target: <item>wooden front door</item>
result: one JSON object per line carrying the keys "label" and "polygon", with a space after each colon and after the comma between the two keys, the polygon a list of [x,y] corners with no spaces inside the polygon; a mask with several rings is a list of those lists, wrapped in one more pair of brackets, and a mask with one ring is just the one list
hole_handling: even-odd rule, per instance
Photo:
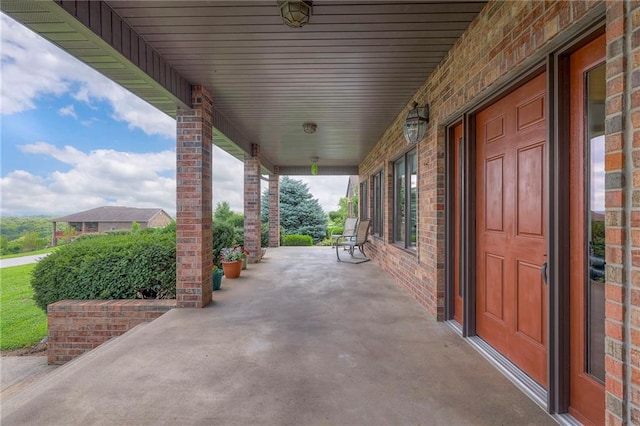
{"label": "wooden front door", "polygon": [[606,47],[605,35],[603,35],[570,55],[570,104],[571,108],[570,157],[570,263],[570,387],[569,412],[584,424],[605,424],[604,367],[605,353],[604,329],[605,319],[605,254],[604,197],[605,187],[604,156],[605,142],[604,138],[606,79],[605,61]]}
{"label": "wooden front door", "polygon": [[547,238],[547,158],[546,87],[545,74],[541,74],[478,113],[476,117],[476,236],[476,333],[541,385],[547,387],[547,288],[541,272],[546,262]]}

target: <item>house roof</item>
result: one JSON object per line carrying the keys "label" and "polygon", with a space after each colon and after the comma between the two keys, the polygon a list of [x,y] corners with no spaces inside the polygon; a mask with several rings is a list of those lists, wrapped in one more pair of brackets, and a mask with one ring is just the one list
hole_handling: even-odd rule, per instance
{"label": "house roof", "polygon": [[164,210],[160,208],[137,208],[118,206],[104,206],[77,213],[52,219],[51,222],[147,222]]}

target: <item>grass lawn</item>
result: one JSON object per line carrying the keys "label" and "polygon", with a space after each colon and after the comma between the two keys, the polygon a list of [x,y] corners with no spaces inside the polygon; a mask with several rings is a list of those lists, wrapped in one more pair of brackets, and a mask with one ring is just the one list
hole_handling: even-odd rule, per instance
{"label": "grass lawn", "polygon": [[0,259],[5,259],[21,257],[35,255],[41,254],[48,253],[56,249],[54,248],[47,248],[45,249],[28,252],[13,254],[0,256]]}
{"label": "grass lawn", "polygon": [[14,267],[0,268],[0,350],[8,350],[31,346],[41,341],[47,334],[47,316],[35,303],[32,298],[33,292],[30,282],[31,272],[36,264],[29,264]]}

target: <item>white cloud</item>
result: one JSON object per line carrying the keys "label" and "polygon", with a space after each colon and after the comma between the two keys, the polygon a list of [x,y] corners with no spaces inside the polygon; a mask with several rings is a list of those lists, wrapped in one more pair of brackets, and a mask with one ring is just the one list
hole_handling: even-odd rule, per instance
{"label": "white cloud", "polygon": [[[171,215],[175,214],[176,185],[175,178],[175,152],[169,150],[142,154],[103,150],[84,152],[70,146],[60,149],[44,141],[19,147],[23,152],[36,155],[44,155],[62,162],[73,167],[66,172],[56,171],[46,176],[39,176],[23,170],[17,170],[0,179],[0,190],[2,194],[2,204],[0,211],[3,215],[10,214],[42,214],[51,215],[72,213],[104,205],[123,205],[133,207],[161,207]],[[171,177],[161,176],[169,170]]]}
{"label": "white cloud", "polygon": [[[49,215],[63,215],[105,205],[120,205],[132,207],[161,207],[171,215],[175,215],[176,195],[176,185],[175,174],[176,156],[173,150],[145,153],[132,153],[101,149],[85,152],[71,146],[60,148],[45,142],[38,142],[18,147],[22,152],[34,155],[42,155],[59,161],[71,167],[67,172],[56,171],[44,176],[22,170],[15,170],[0,179],[0,192],[2,196],[0,215],[38,214]],[[213,172],[214,209],[217,202],[228,201],[233,210],[241,213],[243,209],[243,163],[215,146]]]}
{"label": "white cloud", "polygon": [[74,98],[91,106],[94,101],[105,101],[110,104],[112,117],[116,120],[126,122],[131,129],[139,129],[150,135],[158,135],[170,138],[175,138],[175,120],[108,79],[51,43],[5,15],[0,14],[1,43],[0,48],[2,59],[1,65],[2,79],[0,90],[0,113],[8,115],[36,108],[39,98],[45,95],[61,95],[65,93],[72,93]]}
{"label": "white cloud", "polygon": [[224,201],[228,202],[232,210],[239,213],[243,213],[244,207],[244,163],[219,148],[214,146],[213,155],[213,209],[215,209],[216,205]]}
{"label": "white cloud", "polygon": [[62,116],[68,116],[72,117],[76,119],[78,118],[77,114],[75,112],[74,107],[73,105],[69,105],[64,107],[63,107],[58,110],[58,114]]}

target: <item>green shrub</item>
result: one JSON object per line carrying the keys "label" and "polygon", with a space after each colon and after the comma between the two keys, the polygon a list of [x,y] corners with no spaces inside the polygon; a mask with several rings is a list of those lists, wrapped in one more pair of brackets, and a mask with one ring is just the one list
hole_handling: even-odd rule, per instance
{"label": "green shrub", "polygon": [[327,237],[322,240],[316,243],[315,245],[318,246],[332,246],[335,244],[336,240],[329,237]]}
{"label": "green shrub", "polygon": [[31,284],[34,290],[34,299],[37,305],[45,311],[48,304],[64,299],[99,299],[174,298],[176,283],[176,246],[175,231],[160,229],[153,232],[130,235],[103,235],[85,239],[60,247],[37,263],[32,275]]}
{"label": "green shrub", "polygon": [[291,235],[286,235],[283,240],[283,246],[313,246],[313,237],[306,235],[301,235],[293,234]]}
{"label": "green shrub", "polygon": [[234,227],[236,237],[233,245],[244,246],[244,228]]}
{"label": "green shrub", "polygon": [[327,229],[327,237],[331,237],[331,235],[339,235],[343,234],[344,230],[344,227],[342,226],[329,226]]}
{"label": "green shrub", "polygon": [[235,246],[238,236],[235,227],[231,224],[225,221],[214,220],[212,225],[213,241],[213,261],[217,266],[221,267],[220,253],[222,248]]}
{"label": "green shrub", "polygon": [[[261,247],[269,247],[269,224],[266,222],[261,224]],[[282,245],[285,234],[285,230],[281,225],[279,228],[279,241]]]}

